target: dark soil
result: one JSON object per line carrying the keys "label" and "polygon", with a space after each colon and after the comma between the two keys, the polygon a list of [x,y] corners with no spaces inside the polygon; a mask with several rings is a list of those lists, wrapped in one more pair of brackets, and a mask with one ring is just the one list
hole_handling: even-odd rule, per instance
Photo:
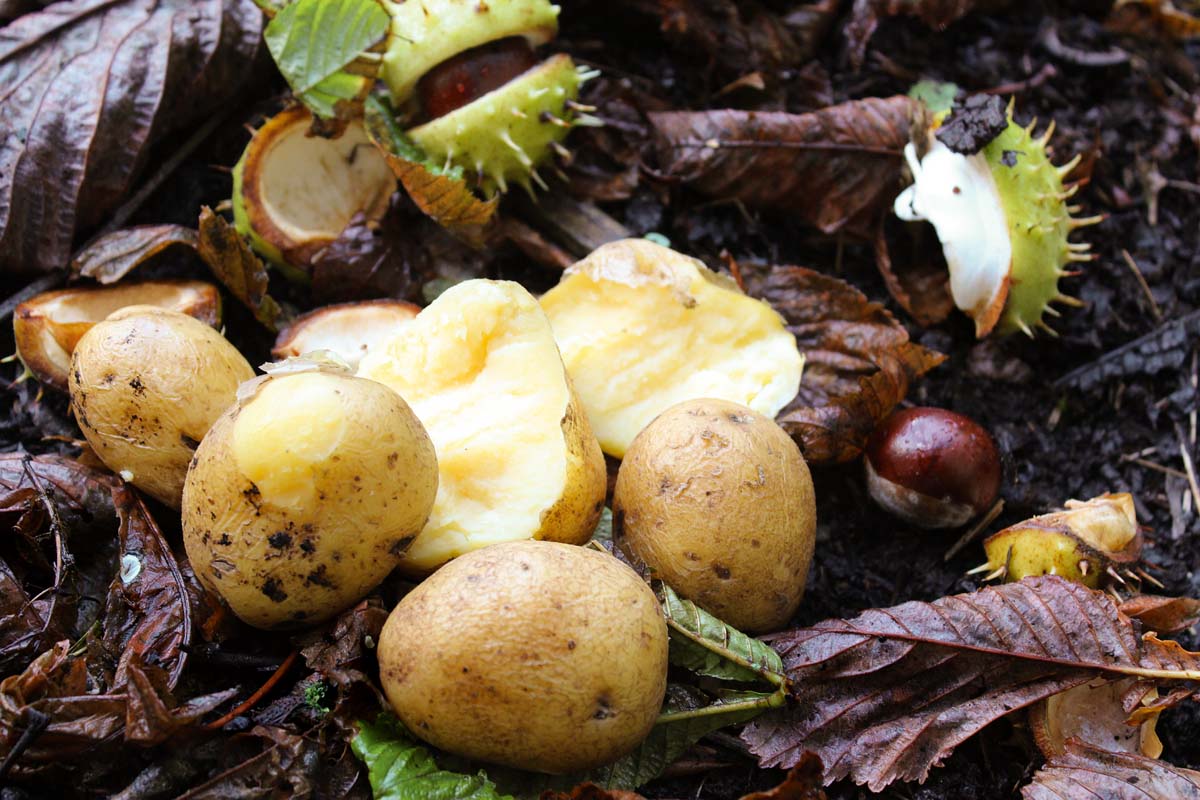
{"label": "dark soil", "polygon": [[[654,17],[613,12],[612,3],[570,3],[562,15],[564,48],[675,108],[756,107],[811,111],[816,96],[827,102],[903,93],[921,77],[952,81],[968,91],[1015,86],[1018,119],[1056,120],[1058,160],[1099,147],[1093,180],[1079,195],[1087,213],[1106,213],[1105,222],[1085,232],[1099,258],[1064,285],[1087,304],[1053,322],[1060,336],[976,341],[968,319],[957,314],[936,329],[920,330],[889,299],[867,243],[822,235],[779,213],[718,204],[643,177],[630,199],[601,206],[637,235],[655,231],[716,266],[724,249],[736,258],[802,265],[837,274],[898,313],[916,341],[951,356],[910,392],[910,403],[945,407],[967,414],[992,431],[1005,457],[1004,512],[992,529],[1104,491],[1132,491],[1149,541],[1146,567],[1168,594],[1200,596],[1200,525],[1183,471],[1181,447],[1200,458],[1196,447],[1197,369],[1200,297],[1199,49],[1119,37],[1103,28],[1104,3],[1018,4],[1011,12],[971,16],[938,33],[908,18],[883,21],[860,72],[846,66],[839,21],[826,36],[813,65],[785,74],[777,91],[715,96],[736,74],[700,50],[669,47]],[[816,560],[798,625],[915,599],[930,600],[981,585],[964,573],[985,559],[977,541],[944,558],[961,533],[922,533],[877,510],[866,497],[860,464],[816,471],[820,526]],[[924,800],[1015,797],[1042,761],[1019,718],[994,724],[959,748],[924,784],[895,786],[883,796]],[[214,205],[229,196],[229,175],[213,167],[235,162],[260,98],[251,96],[139,211],[135,222],[194,222],[200,203]],[[77,436],[62,399],[23,383],[6,392],[11,411],[0,422],[0,446],[38,452],[63,447],[45,436]],[[734,765],[659,781],[644,790],[651,797],[728,798],[779,782],[781,773],[756,769],[719,737],[699,755]],[[1191,703],[1165,715],[1158,727],[1169,762],[1200,769],[1200,709]],[[554,283],[554,271],[530,266],[527,257],[506,246],[487,263],[488,275],[519,276],[537,290]],[[256,364],[266,359],[271,339],[230,302],[229,334]],[[1111,66],[1085,66],[1077,53],[1105,51],[1123,47],[1129,58]],[[865,790],[843,783],[830,788],[831,798],[865,797]],[[1136,261],[1153,298],[1153,308],[1122,252]],[[197,265],[168,261],[165,271],[202,273]],[[1044,45],[1052,28],[1063,48]],[[1200,644],[1190,633],[1181,639],[1192,650]],[[6,294],[21,288],[6,279]]]}

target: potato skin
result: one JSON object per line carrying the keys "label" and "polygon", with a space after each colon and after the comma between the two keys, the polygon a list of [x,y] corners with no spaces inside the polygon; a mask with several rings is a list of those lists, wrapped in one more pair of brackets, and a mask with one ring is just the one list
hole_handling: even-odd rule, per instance
{"label": "potato skin", "polygon": [[69,382],[72,411],[88,443],[105,465],[164,504],[178,509],[186,471],[194,451],[218,416],[235,402],[238,385],[254,376],[254,370],[236,349],[212,327],[185,314],[151,306],[131,306],[118,310],[83,334],[72,355]]}
{"label": "potato skin", "polygon": [[620,466],[613,499],[614,540],[633,560],[643,562],[676,591],[737,628],[753,633],[775,630],[787,623],[801,600],[815,543],[816,510],[811,475],[797,446],[776,423],[746,407],[723,400],[701,399],[679,403],[661,414],[636,437]]}
{"label": "potato skin", "polygon": [[560,543],[525,541],[493,545],[455,558],[405,597],[392,612],[380,636],[379,657],[383,688],[396,713],[413,733],[440,748],[472,758],[540,772],[565,773],[606,764],[632,751],[654,725],[665,693],[667,662],[667,629],[656,598],[634,571],[608,554]]}
{"label": "potato skin", "polygon": [[604,507],[607,490],[607,470],[604,457],[581,403],[568,379],[570,398],[561,426],[567,449],[567,476],[563,494],[556,503],[543,513],[540,528],[534,535],[534,539],[582,545],[590,539],[595,530]]}
{"label": "potato skin", "polygon": [[388,575],[428,518],[436,493],[438,472],[433,446],[423,427],[401,397],[383,385],[343,374],[312,372],[268,378],[255,395],[231,408],[217,421],[196,452],[183,491],[183,539],[196,575],[247,624],[266,629],[297,627],[325,620],[361,599]]}

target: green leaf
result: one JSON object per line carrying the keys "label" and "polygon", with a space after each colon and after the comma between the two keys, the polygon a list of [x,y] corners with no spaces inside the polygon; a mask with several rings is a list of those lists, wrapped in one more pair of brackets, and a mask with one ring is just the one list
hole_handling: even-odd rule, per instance
{"label": "green leaf", "polygon": [[921,80],[912,86],[908,93],[910,98],[923,102],[932,114],[950,110],[959,91],[959,87],[954,83],[931,80]]}
{"label": "green leaf", "polygon": [[667,584],[661,584],[660,598],[670,631],[670,662],[702,675],[723,680],[750,682],[763,680],[779,686],[785,681],[782,662],[778,654],[766,644],[737,630],[689,601],[682,599]]}
{"label": "green leaf", "polygon": [[613,535],[613,520],[611,510],[606,506],[602,511],[596,528],[590,541],[600,544],[607,550],[611,550]]}
{"label": "green leaf", "polygon": [[275,61],[296,96],[319,118],[343,120],[361,116],[362,105],[378,74],[381,61],[380,53],[371,51],[385,39],[391,18],[377,0],[298,0],[279,10],[264,31],[264,38]]}
{"label": "green leaf", "polygon": [[369,780],[375,800],[513,800],[510,795],[502,795],[482,771],[473,776],[440,770],[428,749],[418,743],[392,714],[383,713],[378,716],[373,724],[358,722],[359,732],[350,743],[354,753],[367,767]]}

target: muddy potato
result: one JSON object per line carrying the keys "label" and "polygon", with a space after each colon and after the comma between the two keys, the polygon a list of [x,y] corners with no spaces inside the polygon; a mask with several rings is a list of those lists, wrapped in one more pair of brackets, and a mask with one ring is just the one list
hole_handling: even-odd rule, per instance
{"label": "muddy potato", "polygon": [[774,422],[744,406],[722,400],[702,399],[677,404],[661,414],[635,438],[620,467],[613,502],[615,542],[630,556],[645,563],[676,591],[734,626],[750,632],[777,630],[789,620],[801,599],[813,553],[816,518],[813,487],[809,471],[794,441]]}
{"label": "muddy potato", "polygon": [[631,569],[606,553],[554,542],[525,541],[492,545],[452,560],[405,597],[392,612],[380,636],[379,659],[384,690],[397,715],[413,733],[438,747],[471,758],[540,772],[563,773],[591,768],[616,760],[634,749],[650,731],[660,711],[666,684],[668,630],[653,592]]}
{"label": "muddy potato", "polygon": [[127,306],[90,328],[79,340],[70,359],[69,388],[73,413],[88,443],[107,467],[160,501],[178,509],[185,475],[194,450],[218,416],[235,401],[238,384],[253,377],[253,369],[236,349],[212,327],[186,314],[151,306]]}
{"label": "muddy potato", "polygon": [[313,371],[270,377],[218,420],[197,450],[183,492],[183,537],[189,558],[200,581],[223,598],[235,615],[260,629],[296,626],[324,620],[358,601],[389,574],[429,516],[437,489],[437,465],[431,440],[406,403],[386,386],[340,373]]}

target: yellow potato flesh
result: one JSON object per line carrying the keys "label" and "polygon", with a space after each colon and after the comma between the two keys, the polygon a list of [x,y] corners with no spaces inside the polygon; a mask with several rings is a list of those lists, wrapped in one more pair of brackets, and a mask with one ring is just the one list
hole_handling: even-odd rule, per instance
{"label": "yellow potato flesh", "polygon": [[[570,386],[547,319],[535,300],[518,283],[474,280],[452,287],[387,342],[371,350],[361,363],[359,375],[384,383],[405,398],[433,438],[440,472],[439,492],[429,523],[405,555],[405,566],[426,572],[454,557],[490,544],[534,537],[579,543],[587,538],[595,524],[604,492],[603,459],[582,414],[574,414]],[[559,513],[564,503],[578,512]]]}
{"label": "yellow potato flesh", "polygon": [[572,267],[541,302],[551,322],[568,371],[605,453],[621,458],[636,435],[662,411],[682,401],[707,397],[737,402],[772,418],[797,395],[803,364],[794,336],[786,330],[782,319],[768,304],[744,295],[735,284],[714,274],[699,262],[646,240],[625,240],[605,245]]}

